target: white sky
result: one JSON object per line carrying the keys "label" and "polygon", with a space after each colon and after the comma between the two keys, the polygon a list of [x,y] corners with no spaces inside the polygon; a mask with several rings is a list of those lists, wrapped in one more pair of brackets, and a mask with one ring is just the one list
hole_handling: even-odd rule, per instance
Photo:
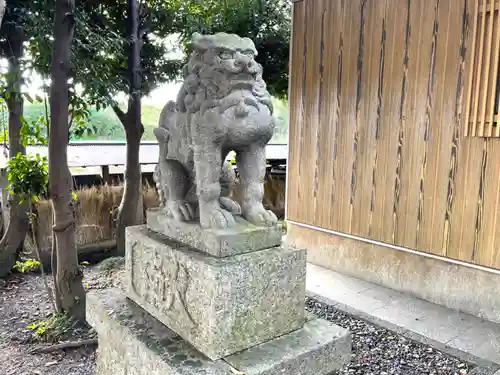
{"label": "white sky", "polygon": [[[170,83],[166,83],[160,86],[151,92],[149,96],[143,98],[142,103],[152,105],[162,106],[170,100],[175,100],[179,89],[182,83],[175,82]],[[37,75],[30,76],[31,84],[23,88],[30,96],[35,97],[36,95],[43,96],[42,86],[43,82],[41,78]],[[117,99],[121,101],[126,99],[124,95],[120,95]],[[5,64],[1,64],[3,69]]]}
{"label": "white sky", "polygon": [[[180,87],[181,83],[177,82],[172,82],[161,85],[151,92],[149,96],[143,98],[143,103],[153,105],[162,106],[170,100],[175,100],[178,91]],[[30,76],[32,77],[26,76],[31,83],[22,88],[31,96],[35,97],[36,95],[43,96],[42,85],[43,87],[43,82],[40,76],[36,74]],[[179,48],[177,36],[173,35],[172,37],[166,38],[164,42],[170,50],[168,54],[173,58],[182,58],[183,53]],[[4,73],[7,69],[7,61],[4,59],[0,59],[0,72]],[[126,99],[125,95],[120,95],[117,99],[121,101]]]}

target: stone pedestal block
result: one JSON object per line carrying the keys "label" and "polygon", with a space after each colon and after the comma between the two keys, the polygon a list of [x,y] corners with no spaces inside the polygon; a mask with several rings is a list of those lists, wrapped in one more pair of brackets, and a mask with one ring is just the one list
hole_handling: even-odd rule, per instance
{"label": "stone pedestal block", "polygon": [[234,227],[223,229],[202,229],[199,223],[195,223],[179,222],[168,216],[160,209],[152,209],[147,211],[147,225],[152,230],[184,244],[217,257],[225,257],[239,254],[248,253],[273,247],[280,246],[283,233],[280,223],[268,226],[256,226],[251,224],[240,217],[235,217],[236,223]]}
{"label": "stone pedestal block", "polygon": [[316,319],[306,322],[303,328],[265,343],[243,351],[235,355],[212,361],[199,352],[179,336],[132,302],[125,299],[123,292],[114,289],[89,293],[87,299],[87,320],[97,330],[99,341],[97,375],[232,375],[236,374],[259,375],[327,375],[336,374],[341,367],[349,361],[351,349],[351,337],[348,331],[321,319]]}
{"label": "stone pedestal block", "polygon": [[279,247],[223,258],[213,257],[148,230],[146,226],[127,228],[126,257],[127,296],[212,360],[230,355],[301,328],[305,320],[304,298],[305,294],[306,251],[301,249]]}

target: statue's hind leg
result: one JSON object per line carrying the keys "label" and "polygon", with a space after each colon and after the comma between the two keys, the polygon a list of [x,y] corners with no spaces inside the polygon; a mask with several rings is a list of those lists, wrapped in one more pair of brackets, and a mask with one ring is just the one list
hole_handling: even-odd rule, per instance
{"label": "statue's hind leg", "polygon": [[[236,175],[230,163],[224,163],[221,170],[221,176],[220,180],[221,190],[221,196],[219,201],[221,206],[232,214],[235,215],[241,215],[241,207],[237,202],[230,198],[231,190],[235,188],[236,179]],[[224,152],[222,155],[224,156]]]}
{"label": "statue's hind leg", "polygon": [[168,159],[163,162],[162,173],[165,179],[164,187],[168,189],[168,197],[165,204],[167,212],[177,220],[180,221],[189,221],[194,219],[195,215],[195,211],[191,204],[185,200],[190,187],[190,181],[186,170],[181,163],[175,160]]}
{"label": "statue's hind leg", "polygon": [[233,226],[235,222],[231,213],[221,207],[220,201],[221,195],[221,172],[222,160],[221,151],[219,147],[209,141],[199,139],[201,144],[196,144],[194,152],[194,157],[196,173],[197,194],[199,205],[200,223],[203,228],[225,228]]}
{"label": "statue's hind leg", "polygon": [[264,189],[264,182],[266,171],[266,163],[265,150],[264,146],[256,145],[251,145],[246,148],[238,152],[236,160],[239,169],[242,199],[241,204],[243,217],[248,221],[256,225],[269,224],[277,222],[278,220],[275,214],[271,211],[265,209],[263,205]]}

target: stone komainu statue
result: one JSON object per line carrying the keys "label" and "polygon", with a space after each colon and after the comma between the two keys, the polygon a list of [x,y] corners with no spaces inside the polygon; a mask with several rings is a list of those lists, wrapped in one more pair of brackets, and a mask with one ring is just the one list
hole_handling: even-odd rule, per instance
{"label": "stone komainu statue", "polygon": [[[274,213],[265,209],[262,203],[266,168],[265,147],[272,137],[275,126],[271,99],[262,76],[262,67],[254,60],[257,53],[254,43],[248,38],[242,38],[236,35],[221,33],[205,36],[195,33],[192,39],[193,51],[188,62],[183,69],[184,82],[178,94],[177,101],[167,103],[163,109],[155,133],[160,145],[160,160],[155,172],[155,179],[166,213],[178,220],[187,221],[199,218],[202,228],[226,228],[234,225],[234,215],[241,215],[250,222],[257,225],[274,223],[278,220]],[[241,206],[229,198],[229,187],[234,180],[234,172],[224,161],[230,151],[235,151],[241,186]]]}

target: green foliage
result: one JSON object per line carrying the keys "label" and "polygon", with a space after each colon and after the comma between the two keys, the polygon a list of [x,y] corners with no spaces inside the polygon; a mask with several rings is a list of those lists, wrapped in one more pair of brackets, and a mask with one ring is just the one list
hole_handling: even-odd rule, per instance
{"label": "green foliage", "polygon": [[3,129],[0,133],[0,143],[7,143],[9,138],[8,137],[8,129]]}
{"label": "green foliage", "polygon": [[10,194],[14,195],[21,202],[32,199],[37,200],[46,193],[48,185],[48,175],[47,158],[42,157],[38,154],[35,156],[18,153],[16,156],[8,161],[8,178]]}
{"label": "green foliage", "polygon": [[[46,99],[39,97],[33,97],[20,89],[31,84],[30,78],[33,72],[39,73],[45,81],[49,82],[52,53],[53,33],[53,19],[55,7],[55,0],[11,0],[8,4],[5,16],[0,29],[0,55],[10,62],[8,70],[0,75],[0,96],[6,100],[23,100],[31,104],[44,102],[45,106],[44,111],[35,119],[23,121],[23,144],[46,143],[47,125],[50,121]],[[90,113],[88,99],[77,90],[77,80],[73,77],[69,81],[69,98],[70,126],[69,137],[79,138],[84,134],[90,134],[97,130],[92,127],[87,127],[87,119]],[[86,12],[78,11],[76,17],[77,31],[81,38],[76,38],[72,51],[77,62],[78,51],[88,49],[92,46],[94,52],[107,49],[102,46],[108,43],[114,43],[114,38],[117,34],[108,29],[105,33],[94,33],[87,25],[92,25]],[[19,41],[26,46],[26,55],[17,60],[15,64],[12,58],[11,46]],[[44,93],[49,94],[50,84],[48,83],[43,86]],[[96,80],[98,75],[94,71],[93,75]],[[74,66],[72,70],[74,76],[76,71]],[[81,10],[83,5],[79,4]]]}
{"label": "green foliage", "polygon": [[279,221],[280,226],[281,224],[283,235],[286,235],[287,233],[287,222],[283,220]]}
{"label": "green foliage", "polygon": [[43,116],[36,121],[30,123],[23,118],[22,117],[23,123],[20,133],[22,141],[24,146],[40,144],[45,145],[49,143],[46,136],[47,132],[47,126],[44,121]]}
{"label": "green foliage", "polygon": [[[127,2],[111,0],[91,1],[77,1],[77,10],[75,20],[75,36],[72,51],[72,87],[82,86],[80,97],[87,103],[95,106],[97,110],[116,104],[114,99],[118,93],[129,93],[128,50],[127,19]],[[141,59],[142,93],[148,93],[158,84],[174,77],[179,70],[179,63],[170,61],[167,56],[168,50],[162,39],[169,35],[168,22],[164,22],[169,16],[167,12],[168,5],[160,6],[163,2],[148,1],[141,18],[142,55]],[[41,32],[29,43],[29,50],[33,58],[35,68],[45,76],[49,75],[51,53],[53,44],[51,25],[45,21],[53,18],[53,5],[44,10],[40,25]],[[151,32],[154,24],[154,34]],[[47,1],[51,4],[55,0]]]}
{"label": "green foliage", "polygon": [[176,32],[180,33],[186,51],[189,51],[189,41],[193,32],[207,33],[226,32],[248,37],[254,41],[258,52],[256,59],[263,67],[264,71],[263,78],[267,83],[268,89],[272,95],[282,98],[287,96],[289,52],[291,29],[291,10],[290,1],[276,0],[183,0],[178,2],[173,1],[168,3],[178,3],[171,9],[176,12]]}
{"label": "green foliage", "polygon": [[102,261],[99,265],[100,270],[103,271],[107,272],[122,268],[124,266],[125,262],[125,261],[124,257],[111,257]]}
{"label": "green foliage", "polygon": [[23,115],[22,119],[22,125],[20,133],[22,141],[23,146],[40,144],[44,145],[48,144],[47,134],[48,122],[46,116],[41,116],[33,120],[28,121]]}
{"label": "green foliage", "polygon": [[30,272],[38,271],[41,265],[40,261],[33,259],[25,259],[27,260],[20,261],[16,261],[16,263],[13,268],[15,271],[23,273]]}
{"label": "green foliage", "polygon": [[[125,141],[125,135],[123,127],[111,108],[102,109],[98,112],[95,107],[89,108],[90,115],[87,120],[87,127],[97,130],[89,134],[86,133],[77,138],[73,133],[71,140],[104,140]],[[277,125],[272,143],[286,143],[288,132],[288,113],[287,102],[276,99],[273,102],[275,109],[275,116],[277,120]],[[142,119],[145,129],[143,139],[147,141],[157,141],[153,133],[153,129],[158,126],[158,120],[162,107],[144,104],[142,106]],[[43,112],[43,104],[34,102],[34,104],[29,104],[25,105],[24,116],[27,122],[32,122],[39,118]],[[3,132],[0,127],[0,142],[3,142]],[[44,130],[42,126],[42,135]]]}
{"label": "green foliage", "polygon": [[[257,60],[264,68],[264,77],[272,94],[281,97],[286,96],[288,81],[288,71],[290,35],[290,17],[291,9],[289,1],[275,0],[148,0],[141,4],[140,22],[142,95],[146,95],[159,85],[179,77],[183,62],[179,57],[179,51],[189,52],[189,41],[193,32],[212,33],[222,31],[247,36],[254,40],[259,53]],[[77,1],[75,38],[73,47],[72,86],[83,86],[82,97],[86,103],[94,105],[98,111],[116,103],[114,99],[118,93],[129,93],[127,14],[127,2],[110,0]],[[33,68],[47,76],[49,71],[52,42],[50,24],[45,21],[53,18],[53,0],[36,0],[39,15],[37,33],[31,38],[28,49],[33,58]],[[166,39],[179,34],[182,47],[168,44]]]}
{"label": "green foliage", "polygon": [[31,330],[34,337],[40,341],[49,342],[56,342],[64,339],[70,336],[78,324],[78,322],[66,314],[60,313],[56,313],[51,315],[48,319],[32,323],[26,327]]}
{"label": "green foliage", "polygon": [[236,154],[235,154],[228,160],[231,165],[235,166],[237,164],[236,159]]}
{"label": "green foliage", "polygon": [[[183,62],[179,57],[179,51],[189,52],[189,39],[193,32],[212,33],[222,31],[235,33],[253,38],[258,51],[257,61],[264,67],[264,77],[272,94],[281,97],[286,96],[288,80],[288,58],[290,38],[290,1],[276,0],[148,0],[143,3],[140,22],[142,95],[147,95],[158,85],[179,78]],[[127,2],[111,0],[76,0],[77,10],[75,14],[75,35],[72,51],[71,77],[69,81],[70,97],[70,139],[116,139],[124,134],[110,107],[118,94],[127,94],[129,90],[127,17],[126,12]],[[0,95],[8,100],[14,96],[23,98],[29,103],[42,109],[36,118],[26,113],[25,138],[26,143],[42,143],[50,116],[40,103],[42,99],[31,96],[21,91],[21,86],[29,84],[30,73],[36,71],[46,80],[50,74],[52,50],[52,24],[55,0],[11,0],[0,31],[0,54],[8,58],[10,38],[14,31],[21,27],[23,31],[28,58],[21,58],[19,68],[0,76]],[[170,44],[165,40],[176,35],[180,36],[181,46]],[[146,126],[145,139],[154,139],[151,127]],[[278,132],[276,138],[285,139],[282,133]],[[147,109],[142,121],[147,121]],[[48,83],[43,90],[48,93]]]}

